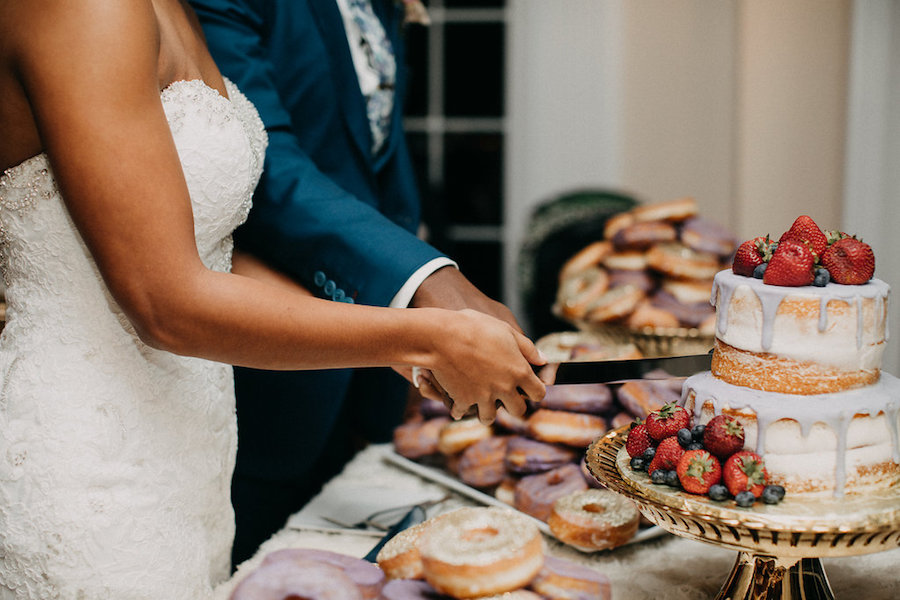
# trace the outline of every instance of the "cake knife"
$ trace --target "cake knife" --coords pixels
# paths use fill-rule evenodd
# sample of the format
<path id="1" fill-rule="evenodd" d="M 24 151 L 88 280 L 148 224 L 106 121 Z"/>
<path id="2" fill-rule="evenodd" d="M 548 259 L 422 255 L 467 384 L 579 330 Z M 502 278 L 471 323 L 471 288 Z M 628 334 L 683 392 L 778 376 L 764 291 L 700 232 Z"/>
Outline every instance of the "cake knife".
<path id="1" fill-rule="evenodd" d="M 625 381 L 645 378 L 647 374 L 656 371 L 663 371 L 671 378 L 687 377 L 710 369 L 712 352 L 702 354 L 671 356 L 667 357 L 586 361 L 571 361 L 555 362 L 536 368 L 536 372 L 547 385 L 575 384 L 620 383 Z"/>

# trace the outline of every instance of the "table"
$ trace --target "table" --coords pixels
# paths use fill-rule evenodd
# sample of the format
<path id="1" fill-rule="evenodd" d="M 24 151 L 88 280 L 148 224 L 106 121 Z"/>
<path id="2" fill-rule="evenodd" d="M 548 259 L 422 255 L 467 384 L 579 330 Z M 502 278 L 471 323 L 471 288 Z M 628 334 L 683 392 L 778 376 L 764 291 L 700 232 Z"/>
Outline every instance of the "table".
<path id="1" fill-rule="evenodd" d="M 362 451 L 303 509 L 289 519 L 285 527 L 264 544 L 255 556 L 241 565 L 232 579 L 217 589 L 215 600 L 226 600 L 235 584 L 257 566 L 269 552 L 288 547 L 316 548 L 362 557 L 377 543 L 381 534 L 357 530 L 340 529 L 322 519 L 322 513 L 329 510 L 331 518 L 343 510 L 343 517 L 351 519 L 375 506 L 397 506 L 424 498 L 443 498 L 448 491 L 383 460 L 388 445 L 373 445 Z M 715 598 L 737 558 L 737 552 L 667 534 L 655 539 L 603 552 L 586 554 L 547 538 L 547 553 L 593 567 L 610 578 L 614 600 L 698 600 Z M 897 600 L 900 596 L 900 548 L 875 554 L 822 560 L 836 599 L 849 598 L 856 600 Z M 428 515 L 476 503 L 468 498 L 454 492 Z M 370 506 L 358 507 L 359 502 L 368 502 Z"/>

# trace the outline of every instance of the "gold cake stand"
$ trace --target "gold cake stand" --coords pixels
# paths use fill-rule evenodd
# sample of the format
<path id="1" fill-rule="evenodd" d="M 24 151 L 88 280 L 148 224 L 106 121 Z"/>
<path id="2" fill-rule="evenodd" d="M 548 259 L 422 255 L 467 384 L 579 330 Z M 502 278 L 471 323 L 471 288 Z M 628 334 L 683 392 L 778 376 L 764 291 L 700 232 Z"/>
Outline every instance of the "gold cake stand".
<path id="1" fill-rule="evenodd" d="M 631 498 L 650 521 L 676 535 L 736 550 L 738 559 L 715 600 L 794 600 L 835 599 L 819 558 L 859 555 L 897 548 L 900 544 L 900 490 L 897 486 L 879 493 L 839 498 L 793 498 L 789 495 L 777 505 L 765 505 L 759 501 L 750 508 L 738 508 L 732 500 L 717 502 L 663 485 L 652 484 L 647 473 L 633 471 L 629 465 L 630 458 L 624 448 L 628 430 L 627 426 L 612 431 L 592 444 L 587 451 L 587 465 L 594 477 L 605 486 Z"/>

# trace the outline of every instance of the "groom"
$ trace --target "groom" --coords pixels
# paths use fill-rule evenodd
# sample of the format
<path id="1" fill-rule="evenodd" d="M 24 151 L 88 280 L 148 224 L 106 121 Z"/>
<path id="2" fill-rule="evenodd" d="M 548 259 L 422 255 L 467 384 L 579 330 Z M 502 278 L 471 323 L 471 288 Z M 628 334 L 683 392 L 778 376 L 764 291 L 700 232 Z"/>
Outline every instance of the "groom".
<path id="1" fill-rule="evenodd" d="M 224 75 L 233 80 L 257 107 L 270 137 L 265 166 L 248 220 L 235 234 L 236 245 L 294 278 L 318 296 L 336 301 L 400 307 L 440 306 L 453 309 L 472 308 L 501 317 L 519 328 L 509 310 L 478 291 L 457 269 L 452 261 L 414 235 L 419 223 L 419 199 L 402 125 L 402 101 L 406 90 L 402 4 L 393 0 L 190 0 L 202 23 L 211 51 Z M 232 491 L 237 527 L 233 558 L 235 566 L 247 558 L 326 482 L 354 453 L 351 440 L 387 441 L 402 416 L 408 387 L 403 379 L 389 370 L 302 372 L 269 372 L 235 368 L 239 445 Z"/>

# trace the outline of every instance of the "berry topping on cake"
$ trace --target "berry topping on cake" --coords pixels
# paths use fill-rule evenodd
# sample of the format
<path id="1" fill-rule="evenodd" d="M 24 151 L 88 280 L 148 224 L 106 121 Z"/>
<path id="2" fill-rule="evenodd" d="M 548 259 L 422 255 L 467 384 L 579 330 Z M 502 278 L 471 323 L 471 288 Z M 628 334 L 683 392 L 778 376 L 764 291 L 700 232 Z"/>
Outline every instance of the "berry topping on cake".
<path id="1" fill-rule="evenodd" d="M 821 257 L 821 263 L 830 273 L 831 280 L 837 283 L 848 285 L 864 284 L 870 280 L 874 273 L 875 264 L 874 253 L 869 245 L 854 237 L 846 237 L 836 241 L 825 250 Z"/>
<path id="2" fill-rule="evenodd" d="M 791 240 L 786 240 L 779 243 L 764 273 L 763 282 L 770 285 L 774 285 L 794 287 L 805 286 L 812 284 L 814 280 L 814 268 L 816 257 L 810 246 L 804 243 Z"/>
<path id="3" fill-rule="evenodd" d="M 674 435 L 662 440 L 657 447 L 654 457 L 648 467 L 648 472 L 652 475 L 655 470 L 674 470 L 685 451 Z"/>
<path id="4" fill-rule="evenodd" d="M 767 236 L 760 236 L 750 240 L 746 241 L 741 244 L 736 252 L 733 262 L 732 269 L 735 274 L 747 276 L 753 276 L 754 269 L 760 265 L 768 262 L 771 258 L 776 244 Z"/>
<path id="5" fill-rule="evenodd" d="M 652 443 L 645 424 L 639 424 L 631 429 L 628 433 L 626 444 L 626 449 L 628 453 L 632 458 L 641 456 L 650 447 Z"/>
<path id="6" fill-rule="evenodd" d="M 755 497 L 759 497 L 768 482 L 768 475 L 763 460 L 758 454 L 748 451 L 741 451 L 730 456 L 726 461 L 723 467 L 723 480 L 730 494 L 736 497 L 743 491 L 748 491 Z"/>
<path id="7" fill-rule="evenodd" d="M 790 229 L 783 234 L 779 240 L 779 243 L 789 240 L 807 244 L 817 257 L 822 255 L 828 245 L 828 240 L 825 235 L 812 218 L 806 215 L 801 215 L 795 220 Z"/>
<path id="8" fill-rule="evenodd" d="M 711 486 L 721 481 L 722 470 L 718 459 L 705 450 L 692 450 L 685 452 L 679 460 L 676 470 L 681 486 L 688 492 L 703 495 L 707 494 Z"/>
<path id="9" fill-rule="evenodd" d="M 703 444 L 705 449 L 719 458 L 724 459 L 737 452 L 743 448 L 745 436 L 743 426 L 735 419 L 726 415 L 716 415 L 707 424 L 703 436 Z"/>
<path id="10" fill-rule="evenodd" d="M 668 403 L 658 411 L 652 413 L 647 417 L 646 424 L 647 430 L 651 438 L 658 441 L 673 436 L 677 435 L 678 430 L 690 427 L 690 417 L 689 413 L 675 403 Z"/>

